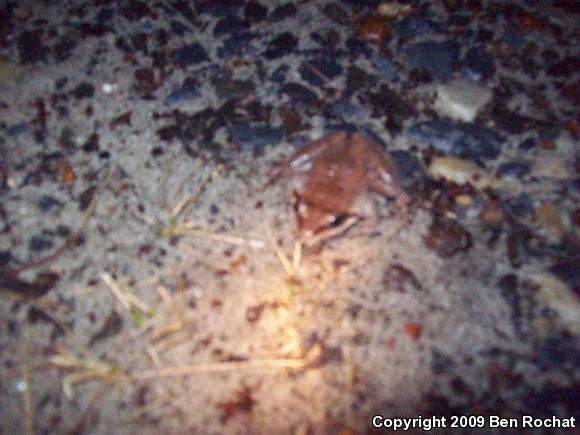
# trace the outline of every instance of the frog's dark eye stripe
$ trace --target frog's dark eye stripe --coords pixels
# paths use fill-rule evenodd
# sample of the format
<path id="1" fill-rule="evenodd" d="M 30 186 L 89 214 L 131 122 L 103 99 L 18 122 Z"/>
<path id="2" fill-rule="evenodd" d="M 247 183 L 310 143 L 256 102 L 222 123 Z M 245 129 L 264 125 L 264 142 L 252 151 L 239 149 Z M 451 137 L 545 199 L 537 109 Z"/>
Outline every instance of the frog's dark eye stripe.
<path id="1" fill-rule="evenodd" d="M 337 214 L 333 215 L 334 218 L 335 219 L 331 220 L 329 218 L 330 226 L 335 227 L 342 225 L 349 217 L 351 215 L 347 214 Z"/>

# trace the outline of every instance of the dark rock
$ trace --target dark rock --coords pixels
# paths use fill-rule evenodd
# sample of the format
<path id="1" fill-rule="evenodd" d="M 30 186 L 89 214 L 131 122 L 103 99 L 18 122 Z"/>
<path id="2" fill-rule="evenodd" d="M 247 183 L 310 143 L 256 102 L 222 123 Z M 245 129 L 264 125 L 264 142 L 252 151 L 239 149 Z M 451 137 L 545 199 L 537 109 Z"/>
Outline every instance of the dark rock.
<path id="1" fill-rule="evenodd" d="M 39 199 L 37 204 L 41 211 L 45 212 L 55 208 L 61 208 L 65 205 L 62 202 L 52 196 L 43 194 Z"/>
<path id="2" fill-rule="evenodd" d="M 135 71 L 135 87 L 140 93 L 144 94 L 148 94 L 154 91 L 160 86 L 160 82 L 156 78 L 155 73 L 152 68 L 140 68 Z"/>
<path id="3" fill-rule="evenodd" d="M 312 32 L 311 35 L 312 40 L 319 44 L 323 50 L 331 51 L 340 44 L 341 39 L 341 35 L 333 29 L 330 29 L 326 34 L 322 34 L 318 32 Z"/>
<path id="4" fill-rule="evenodd" d="M 409 104 L 399 96 L 396 92 L 392 90 L 386 85 L 382 85 L 376 93 L 369 94 L 368 98 L 373 106 L 374 112 L 377 116 L 387 115 L 389 123 L 395 130 L 400 131 L 404 121 L 414 115 L 414 111 Z"/>
<path id="5" fill-rule="evenodd" d="M 367 43 L 354 37 L 351 37 L 346 40 L 345 45 L 349 52 L 353 53 L 357 57 L 357 55 L 365 57 L 370 57 L 372 54 L 372 50 Z"/>
<path id="6" fill-rule="evenodd" d="M 516 275 L 512 274 L 506 274 L 500 278 L 497 284 L 501 294 L 511 311 L 511 317 L 515 327 L 519 330 L 521 327 L 521 318 L 522 314 L 521 309 L 521 296 L 518 290 L 518 280 Z"/>
<path id="7" fill-rule="evenodd" d="M 407 16 L 396 25 L 395 30 L 401 37 L 411 39 L 417 36 L 440 30 L 438 28 L 439 26 L 434 23 L 430 21 L 418 18 L 414 16 Z"/>
<path id="8" fill-rule="evenodd" d="M 413 154 L 407 151 L 400 150 L 396 150 L 389 153 L 399 172 L 403 185 L 407 185 L 415 180 L 424 179 L 426 176 L 423 167 L 417 157 Z"/>
<path id="9" fill-rule="evenodd" d="M 229 33 L 233 33 L 238 32 L 242 29 L 246 29 L 248 27 L 241 19 L 234 15 L 228 15 L 218 21 L 214 28 L 213 35 L 216 37 L 222 36 Z"/>
<path id="10" fill-rule="evenodd" d="M 115 13 L 115 11 L 111 8 L 107 7 L 103 7 L 97 14 L 95 17 L 95 21 L 99 23 L 103 23 L 108 22 L 114 17 Z"/>
<path id="11" fill-rule="evenodd" d="M 357 11 L 371 11 L 377 8 L 377 0 L 341 0 L 343 4 Z"/>
<path id="12" fill-rule="evenodd" d="M 72 92 L 75 98 L 79 99 L 84 98 L 89 98 L 93 96 L 95 91 L 95 87 L 91 84 L 87 82 L 81 82 Z"/>
<path id="13" fill-rule="evenodd" d="M 522 218 L 529 218 L 534 210 L 533 202 L 530 196 L 526 193 L 522 193 L 517 196 L 513 198 L 505 199 L 502 203 L 502 207 L 507 214 L 517 217 Z"/>
<path id="14" fill-rule="evenodd" d="M 302 85 L 294 82 L 289 82 L 281 88 L 280 92 L 287 95 L 293 103 L 300 103 L 306 106 L 312 106 L 318 101 L 318 97 L 314 92 Z"/>
<path id="15" fill-rule="evenodd" d="M 355 65 L 351 65 L 348 70 L 347 74 L 345 94 L 350 95 L 359 90 L 365 88 L 370 88 L 375 86 L 377 82 L 377 78 L 373 75 L 369 75 L 367 72 Z"/>
<path id="16" fill-rule="evenodd" d="M 271 80 L 277 83 L 283 83 L 286 79 L 286 75 L 289 70 L 289 69 L 288 65 L 283 64 L 278 67 L 272 74 L 270 78 L 270 80 Z"/>
<path id="17" fill-rule="evenodd" d="M 111 128 L 115 128 L 124 125 L 131 125 L 131 120 L 132 112 L 128 111 L 116 117 L 111 121 L 110 126 Z"/>
<path id="18" fill-rule="evenodd" d="M 0 250 L 0 269 L 5 268 L 9 265 L 8 264 L 12 261 L 12 255 L 10 251 L 6 250 Z"/>
<path id="19" fill-rule="evenodd" d="M 273 39 L 268 43 L 266 51 L 264 53 L 265 57 L 270 60 L 276 59 L 291 53 L 298 45 L 298 40 L 295 36 L 288 32 L 286 32 L 279 35 Z"/>
<path id="20" fill-rule="evenodd" d="M 243 31 L 245 32 L 235 33 L 225 40 L 223 46 L 218 48 L 217 54 L 219 58 L 223 59 L 226 58 L 230 58 L 234 56 L 240 56 L 251 53 L 253 49 L 252 42 L 255 36 L 250 32 Z"/>
<path id="21" fill-rule="evenodd" d="M 501 38 L 501 42 L 508 44 L 512 46 L 517 49 L 520 49 L 526 42 L 524 35 L 517 31 L 506 27 Z"/>
<path id="22" fill-rule="evenodd" d="M 61 41 L 54 45 L 52 50 L 54 57 L 57 62 L 63 62 L 69 59 L 73 54 L 74 49 L 77 44 L 77 42 L 69 38 L 64 37 Z"/>
<path id="23" fill-rule="evenodd" d="M 228 74 L 217 74 L 211 78 L 211 83 L 215 88 L 217 96 L 221 99 L 231 100 L 232 99 L 240 99 L 254 92 L 256 88 L 252 80 L 232 80 Z"/>
<path id="24" fill-rule="evenodd" d="M 342 68 L 340 64 L 330 59 L 324 58 L 314 59 L 303 62 L 299 69 L 301 77 L 311 85 L 322 87 L 325 84 L 326 80 L 331 80 L 338 76 L 342 73 Z"/>
<path id="25" fill-rule="evenodd" d="M 267 17 L 268 9 L 264 6 L 257 2 L 253 1 L 249 1 L 246 5 L 244 9 L 243 15 L 246 20 L 253 23 L 263 21 Z"/>
<path id="26" fill-rule="evenodd" d="M 385 289 L 392 290 L 402 293 L 421 291 L 422 287 L 413 272 L 406 267 L 400 264 L 391 264 L 384 272 L 382 281 Z"/>
<path id="27" fill-rule="evenodd" d="M 580 70 L 580 58 L 577 56 L 569 56 L 551 65 L 546 69 L 546 73 L 551 76 L 558 77 L 563 77 L 567 78 Z"/>
<path id="28" fill-rule="evenodd" d="M 517 269 L 523 265 L 529 255 L 537 256 L 542 254 L 542 251 L 539 246 L 539 241 L 529 229 L 521 225 L 512 225 L 509 230 L 506 239 L 506 251 L 508 259 L 513 267 Z"/>
<path id="29" fill-rule="evenodd" d="M 215 216 L 215 215 L 219 214 L 220 210 L 218 206 L 216 204 L 212 203 L 211 205 L 210 203 L 210 214 Z"/>
<path id="30" fill-rule="evenodd" d="M 510 161 L 512 162 L 507 162 L 502 164 L 498 170 L 498 174 L 502 176 L 514 177 L 519 178 L 529 173 L 530 169 L 530 163 L 525 162 Z"/>
<path id="31" fill-rule="evenodd" d="M 555 338 L 548 338 L 541 343 L 536 351 L 537 362 L 540 368 L 547 369 L 555 366 L 559 366 L 573 360 L 580 361 L 580 353 L 578 349 L 575 340 L 570 337 L 557 337 Z"/>
<path id="32" fill-rule="evenodd" d="M 287 104 L 288 105 L 283 105 L 278 108 L 279 113 L 287 136 L 291 136 L 298 131 L 302 130 L 304 127 L 302 123 L 302 118 L 299 111 Z"/>
<path id="33" fill-rule="evenodd" d="M 64 149 L 68 150 L 72 150 L 76 148 L 76 143 L 74 139 L 75 134 L 73 130 L 69 126 L 64 126 L 59 136 L 58 142 L 60 146 Z"/>
<path id="34" fill-rule="evenodd" d="M 331 117 L 344 119 L 345 118 L 355 118 L 359 119 L 363 117 L 365 113 L 365 109 L 361 106 L 357 104 L 353 104 L 350 100 L 342 99 L 341 100 L 329 102 L 325 105 L 325 110 L 329 115 Z"/>
<path id="35" fill-rule="evenodd" d="M 195 79 L 191 78 L 186 78 L 181 86 L 176 87 L 167 97 L 165 100 L 167 104 L 172 104 L 195 98 L 201 95 L 198 84 Z"/>
<path id="36" fill-rule="evenodd" d="M 571 258 L 569 259 L 563 260 L 556 263 L 550 268 L 550 272 L 557 276 L 557 277 L 563 281 L 575 292 L 578 297 L 580 297 L 580 261 L 576 258 Z"/>
<path id="37" fill-rule="evenodd" d="M 195 5 L 196 11 L 200 14 L 208 14 L 216 16 L 224 16 L 230 14 L 235 14 L 245 3 L 241 0 L 196 0 Z"/>
<path id="38" fill-rule="evenodd" d="M 101 37 L 107 33 L 112 32 L 113 29 L 101 23 L 96 23 L 82 22 L 76 27 L 81 36 L 85 38 L 90 37 Z"/>
<path id="39" fill-rule="evenodd" d="M 331 20 L 339 24 L 347 24 L 350 22 L 346 10 L 336 3 L 328 3 L 323 8 L 323 13 Z"/>
<path id="40" fill-rule="evenodd" d="M 424 237 L 425 245 L 430 249 L 435 251 L 441 258 L 450 258 L 460 253 L 466 252 L 472 245 L 470 233 L 457 221 L 443 217 L 435 216 L 429 230 L 429 234 Z"/>
<path id="41" fill-rule="evenodd" d="M 147 55 L 148 51 L 148 46 L 149 36 L 146 34 L 142 32 L 135 34 L 131 37 L 131 42 L 133 46 L 136 50 L 140 51 L 144 54 Z"/>
<path id="42" fill-rule="evenodd" d="M 53 233 L 59 237 L 66 237 L 70 235 L 71 231 L 70 227 L 66 225 L 61 224 L 57 225 Z"/>
<path id="43" fill-rule="evenodd" d="M 426 144 L 430 144 L 436 149 L 446 154 L 450 154 L 471 160 L 488 159 L 493 159 L 497 158 L 501 150 L 504 138 L 498 134 L 490 130 L 475 124 L 457 122 L 445 119 L 417 123 L 409 129 L 408 134 L 414 138 Z"/>
<path id="44" fill-rule="evenodd" d="M 93 132 L 89 137 L 85 143 L 84 143 L 82 148 L 84 152 L 96 152 L 100 150 L 99 139 L 99 135 L 95 132 Z"/>
<path id="45" fill-rule="evenodd" d="M 433 374 L 437 375 L 441 375 L 447 373 L 449 369 L 453 368 L 454 363 L 452 359 L 448 356 L 436 349 L 432 349 L 431 368 Z"/>
<path id="46" fill-rule="evenodd" d="M 532 149 L 536 147 L 536 140 L 533 138 L 529 138 L 525 140 L 520 144 L 519 143 L 518 148 L 524 151 L 527 151 Z"/>
<path id="47" fill-rule="evenodd" d="M 282 5 L 273 10 L 270 14 L 269 18 L 271 22 L 277 22 L 293 16 L 296 14 L 297 10 L 292 1 Z"/>
<path id="48" fill-rule="evenodd" d="M 397 69 L 394 63 L 390 60 L 384 57 L 380 56 L 376 56 L 372 58 L 372 62 L 376 69 L 380 72 L 381 76 L 385 77 L 389 81 L 393 82 L 397 80 L 398 73 Z"/>
<path id="49" fill-rule="evenodd" d="M 474 47 L 468 50 L 462 63 L 462 69 L 464 76 L 475 81 L 487 80 L 493 77 L 496 71 L 496 68 L 494 59 L 491 55 L 487 53 L 481 48 Z"/>
<path id="50" fill-rule="evenodd" d="M 33 236 L 29 241 L 28 246 L 31 251 L 36 253 L 50 249 L 54 246 L 54 243 L 49 239 L 42 236 Z"/>
<path id="51" fill-rule="evenodd" d="M 69 80 L 68 77 L 61 77 L 55 81 L 55 89 L 57 90 L 61 90 L 65 87 Z"/>
<path id="52" fill-rule="evenodd" d="M 510 134 L 522 134 L 525 130 L 528 123 L 526 118 L 513 112 L 498 104 L 496 104 L 492 110 L 491 116 L 498 128 Z"/>
<path id="53" fill-rule="evenodd" d="M 21 63 L 26 64 L 37 63 L 41 61 L 46 61 L 48 50 L 42 43 L 41 38 L 37 32 L 24 31 L 18 36 L 16 43 Z"/>
<path id="54" fill-rule="evenodd" d="M 15 124 L 11 126 L 6 129 L 6 133 L 11 137 L 15 137 L 28 132 L 30 129 L 30 124 L 27 122 L 20 122 L 22 123 Z"/>
<path id="55" fill-rule="evenodd" d="M 100 330 L 95 333 L 91 338 L 89 344 L 90 346 L 103 339 L 116 335 L 122 331 L 123 322 L 121 318 L 113 308 L 110 314 L 105 320 L 103 325 Z"/>
<path id="56" fill-rule="evenodd" d="M 574 416 L 576 420 L 580 419 L 580 409 L 578 406 L 578 397 L 580 397 L 580 383 L 576 381 L 567 386 L 561 386 L 553 382 L 547 382 L 543 387 L 537 386 L 537 390 L 535 389 L 526 395 L 526 402 L 530 407 L 535 415 L 541 415 L 549 419 L 553 415 L 559 415 L 560 412 L 567 416 Z M 554 365 L 557 367 L 560 365 L 556 362 Z"/>
<path id="57" fill-rule="evenodd" d="M 171 24 L 171 29 L 174 34 L 178 36 L 183 36 L 186 32 L 190 32 L 189 31 L 188 27 L 187 27 L 178 21 L 174 20 L 172 20 L 170 26 Z"/>
<path id="58" fill-rule="evenodd" d="M 142 19 L 150 15 L 151 11 L 147 5 L 143 1 L 137 0 L 128 0 L 120 9 L 121 15 L 123 15 L 127 20 L 132 21 L 137 21 Z"/>
<path id="59" fill-rule="evenodd" d="M 169 142 L 176 138 L 180 133 L 180 128 L 174 125 L 170 125 L 170 126 L 163 127 L 157 130 L 156 132 L 160 140 L 167 142 Z"/>
<path id="60" fill-rule="evenodd" d="M 132 53 L 135 51 L 133 47 L 129 43 L 126 38 L 121 36 L 116 39 L 115 43 L 115 47 L 121 51 L 126 54 Z"/>
<path id="61" fill-rule="evenodd" d="M 88 186 L 79 196 L 79 200 L 78 198 L 79 206 L 79 210 L 84 212 L 92 204 L 95 193 L 96 195 L 97 187 L 95 186 Z"/>
<path id="62" fill-rule="evenodd" d="M 429 41 L 415 44 L 407 48 L 405 51 L 409 59 L 410 64 L 414 67 L 418 67 L 425 68 L 435 80 L 448 80 L 452 78 L 456 62 L 459 56 L 459 45 L 455 42 L 451 41 L 437 42 Z"/>
<path id="63" fill-rule="evenodd" d="M 55 321 L 43 311 L 33 306 L 31 306 L 28 311 L 28 321 L 29 321 L 33 324 L 37 324 L 40 322 L 51 324 Z"/>
<path id="64" fill-rule="evenodd" d="M 187 67 L 191 65 L 195 65 L 210 59 L 206 51 L 198 42 L 192 43 L 176 49 L 171 52 L 170 57 L 173 64 L 179 67 L 183 68 Z"/>
<path id="65" fill-rule="evenodd" d="M 283 128 L 274 128 L 268 125 L 256 125 L 248 123 L 244 123 L 231 126 L 229 130 L 232 140 L 232 142 L 241 148 L 241 150 L 252 150 L 256 153 L 260 154 L 266 146 L 278 143 L 282 140 L 283 134 Z"/>

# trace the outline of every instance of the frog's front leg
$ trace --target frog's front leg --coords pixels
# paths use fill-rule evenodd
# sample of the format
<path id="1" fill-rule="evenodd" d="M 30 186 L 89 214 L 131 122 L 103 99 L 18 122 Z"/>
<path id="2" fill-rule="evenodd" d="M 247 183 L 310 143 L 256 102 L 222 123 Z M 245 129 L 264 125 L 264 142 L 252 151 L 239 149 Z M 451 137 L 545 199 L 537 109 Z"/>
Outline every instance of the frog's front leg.
<path id="1" fill-rule="evenodd" d="M 366 149 L 367 153 L 366 158 L 367 177 L 370 188 L 386 197 L 394 198 L 399 208 L 406 212 L 410 201 L 409 197 L 402 187 L 399 174 L 396 166 L 387 152 L 382 149 L 379 145 L 369 141 Z"/>
<path id="2" fill-rule="evenodd" d="M 362 229 L 364 234 L 369 234 L 375 229 L 378 222 L 378 215 L 375 202 L 371 195 L 367 193 L 363 194 L 360 194 L 356 199 L 352 207 L 352 212 L 357 216 L 363 220 L 363 225 Z"/>

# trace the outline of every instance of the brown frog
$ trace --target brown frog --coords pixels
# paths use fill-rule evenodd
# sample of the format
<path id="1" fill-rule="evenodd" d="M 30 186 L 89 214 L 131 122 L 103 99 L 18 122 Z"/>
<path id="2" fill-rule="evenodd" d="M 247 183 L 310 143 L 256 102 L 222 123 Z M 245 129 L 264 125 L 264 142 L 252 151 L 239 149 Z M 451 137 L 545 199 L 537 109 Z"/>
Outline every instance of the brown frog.
<path id="1" fill-rule="evenodd" d="M 369 192 L 373 191 L 390 198 L 394 198 L 397 204 L 406 214 L 409 201 L 409 197 L 402 188 L 398 172 L 391 158 L 381 145 L 359 132 L 351 134 L 344 131 L 339 131 L 325 136 L 306 145 L 285 161 L 272 170 L 270 182 L 283 175 L 292 177 L 295 201 L 294 206 L 299 236 L 305 244 L 311 245 L 344 232 L 361 218 L 368 219 L 370 225 L 376 224 L 377 217 L 374 200 Z"/>

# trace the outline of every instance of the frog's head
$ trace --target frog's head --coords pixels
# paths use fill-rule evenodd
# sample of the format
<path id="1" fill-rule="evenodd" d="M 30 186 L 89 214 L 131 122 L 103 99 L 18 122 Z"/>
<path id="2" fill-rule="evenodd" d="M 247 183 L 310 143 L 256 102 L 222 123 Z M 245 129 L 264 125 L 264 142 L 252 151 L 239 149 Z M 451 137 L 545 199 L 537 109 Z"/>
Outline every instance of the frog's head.
<path id="1" fill-rule="evenodd" d="M 307 245 L 314 245 L 326 239 L 342 233 L 359 220 L 359 216 L 347 213 L 340 213 L 322 208 L 310 203 L 294 191 L 294 207 L 299 236 L 302 241 Z"/>

